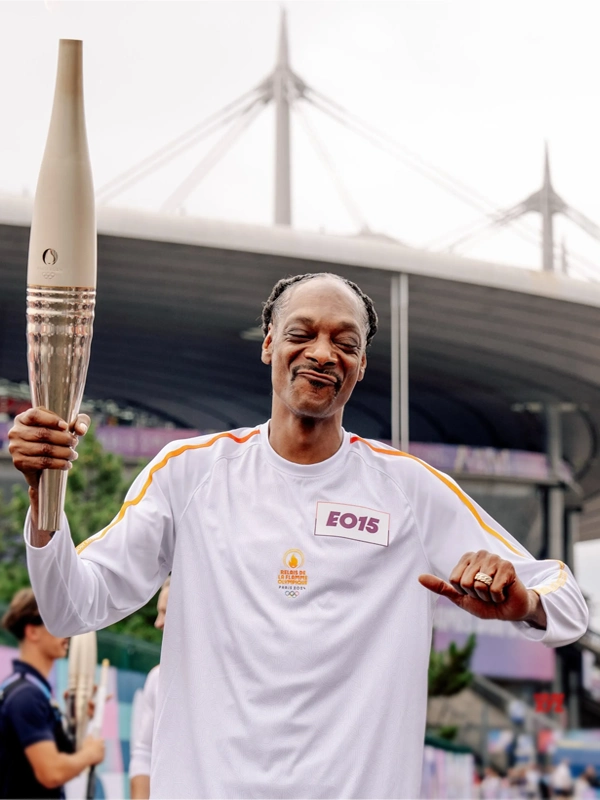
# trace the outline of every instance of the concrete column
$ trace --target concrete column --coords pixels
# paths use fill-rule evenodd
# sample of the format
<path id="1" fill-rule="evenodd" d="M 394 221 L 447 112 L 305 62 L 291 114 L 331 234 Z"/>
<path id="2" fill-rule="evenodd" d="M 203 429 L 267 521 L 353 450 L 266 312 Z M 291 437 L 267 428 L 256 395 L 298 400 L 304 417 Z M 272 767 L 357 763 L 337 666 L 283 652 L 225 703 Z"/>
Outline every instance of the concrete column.
<path id="1" fill-rule="evenodd" d="M 391 322 L 391 418 L 392 446 L 405 452 L 409 451 L 409 375 L 408 352 L 409 326 L 408 322 L 409 304 L 409 293 L 408 274 L 393 274 L 391 279 L 390 294 Z"/>
<path id="2" fill-rule="evenodd" d="M 564 561 L 565 557 L 564 550 L 564 490 L 561 485 L 550 487 L 548 494 L 548 557 Z M 560 479 L 560 466 L 562 455 L 562 443 L 561 412 L 558 404 L 549 404 L 546 409 L 547 454 L 552 479 L 557 483 Z"/>

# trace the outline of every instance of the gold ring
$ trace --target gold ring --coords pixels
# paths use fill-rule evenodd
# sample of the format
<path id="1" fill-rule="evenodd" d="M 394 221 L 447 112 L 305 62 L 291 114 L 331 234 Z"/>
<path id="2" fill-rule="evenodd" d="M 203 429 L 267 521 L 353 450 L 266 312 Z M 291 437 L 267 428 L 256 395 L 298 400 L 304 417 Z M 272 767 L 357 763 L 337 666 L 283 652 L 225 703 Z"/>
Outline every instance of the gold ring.
<path id="1" fill-rule="evenodd" d="M 483 583 L 489 586 L 493 583 L 493 578 L 486 574 L 482 572 L 478 572 L 475 576 L 475 580 Z"/>

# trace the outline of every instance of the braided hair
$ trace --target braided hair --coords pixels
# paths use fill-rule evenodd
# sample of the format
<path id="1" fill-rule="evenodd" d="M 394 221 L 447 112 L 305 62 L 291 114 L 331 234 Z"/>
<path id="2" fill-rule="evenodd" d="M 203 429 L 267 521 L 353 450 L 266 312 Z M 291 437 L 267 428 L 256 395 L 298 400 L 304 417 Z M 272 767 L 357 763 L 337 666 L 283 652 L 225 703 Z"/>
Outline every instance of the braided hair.
<path id="1" fill-rule="evenodd" d="M 281 309 L 286 291 L 293 286 L 317 278 L 334 278 L 345 284 L 361 299 L 365 310 L 366 346 L 369 346 L 378 329 L 378 319 L 372 299 L 362 291 L 357 284 L 334 273 L 320 272 L 322 273 L 306 273 L 279 280 L 274 286 L 268 299 L 264 304 L 262 314 L 262 330 L 265 337 L 267 335 L 269 326 Z"/>

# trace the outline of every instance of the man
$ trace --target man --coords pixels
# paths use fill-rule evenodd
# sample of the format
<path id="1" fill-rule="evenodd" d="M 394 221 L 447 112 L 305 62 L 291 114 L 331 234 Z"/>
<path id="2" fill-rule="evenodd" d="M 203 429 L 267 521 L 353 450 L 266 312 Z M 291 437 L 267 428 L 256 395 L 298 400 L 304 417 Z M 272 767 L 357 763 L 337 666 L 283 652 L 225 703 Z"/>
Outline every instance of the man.
<path id="1" fill-rule="evenodd" d="M 159 664 L 149 672 L 141 696 L 137 724 L 132 726 L 131 741 L 131 755 L 129 768 L 131 800 L 147 800 L 150 796 L 150 775 L 153 733 L 157 696 L 159 669 Z M 164 583 L 157 601 L 157 615 L 154 625 L 160 632 L 164 629 L 168 599 L 170 580 L 169 576 Z"/>
<path id="2" fill-rule="evenodd" d="M 31 515 L 26 527 L 29 569 L 48 624 L 54 631 L 72 634 L 108 625 L 143 605 L 172 570 L 168 624 L 163 641 L 151 781 L 152 797 L 413 798 L 419 795 L 427 694 L 427 674 L 435 593 L 444 595 L 471 614 L 514 622 L 528 638 L 558 646 L 579 638 L 586 629 L 589 612 L 573 578 L 561 561 L 537 562 L 447 477 L 413 457 L 342 430 L 343 409 L 366 368 L 366 351 L 378 324 L 372 301 L 355 285 L 334 275 L 308 274 L 278 282 L 263 310 L 262 361 L 272 369 L 272 419 L 261 426 L 171 443 L 135 481 L 119 514 L 108 527 L 74 549 L 66 520 L 56 533 L 37 529 L 37 488 L 41 468 L 68 469 L 76 441 L 65 422 L 45 410 L 31 410 L 18 417 L 9 435 L 11 456 L 30 484 Z M 73 431 L 83 434 L 90 420 L 80 416 Z"/>
<path id="3" fill-rule="evenodd" d="M 14 635 L 19 643 L 19 659 L 13 660 L 13 674 L 0 684 L 0 798 L 64 798 L 63 785 L 89 767 L 101 762 L 104 757 L 104 741 L 93 737 L 85 739 L 81 749 L 75 753 L 72 743 L 65 732 L 60 712 L 52 699 L 48 678 L 55 660 L 66 657 L 69 639 L 55 637 L 45 627 L 40 616 L 33 592 L 24 588 L 15 595 L 1 624 Z"/>

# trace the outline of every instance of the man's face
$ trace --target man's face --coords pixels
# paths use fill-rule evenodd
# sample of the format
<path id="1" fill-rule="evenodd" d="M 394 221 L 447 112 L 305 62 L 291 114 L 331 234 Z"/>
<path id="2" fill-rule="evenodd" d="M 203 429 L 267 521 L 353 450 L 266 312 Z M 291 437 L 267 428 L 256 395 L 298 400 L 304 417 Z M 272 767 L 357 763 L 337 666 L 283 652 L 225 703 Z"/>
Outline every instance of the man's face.
<path id="1" fill-rule="evenodd" d="M 363 304 L 353 291 L 340 281 L 330 278 L 315 278 L 288 289 L 289 295 L 283 297 L 283 306 L 272 324 L 263 344 L 262 361 L 271 365 L 274 403 L 281 403 L 296 416 L 323 420 L 343 410 L 358 380 L 362 380 L 366 366 L 365 343 L 366 339 Z"/>
<path id="2" fill-rule="evenodd" d="M 157 616 L 154 625 L 159 631 L 164 629 L 168 598 L 169 589 L 167 587 L 160 592 L 157 604 Z"/>
<path id="3" fill-rule="evenodd" d="M 55 659 L 63 658 L 67 656 L 69 644 L 69 639 L 55 636 L 50 633 L 44 625 L 26 626 L 30 634 L 29 638 L 33 640 L 43 655 L 48 658 Z"/>

